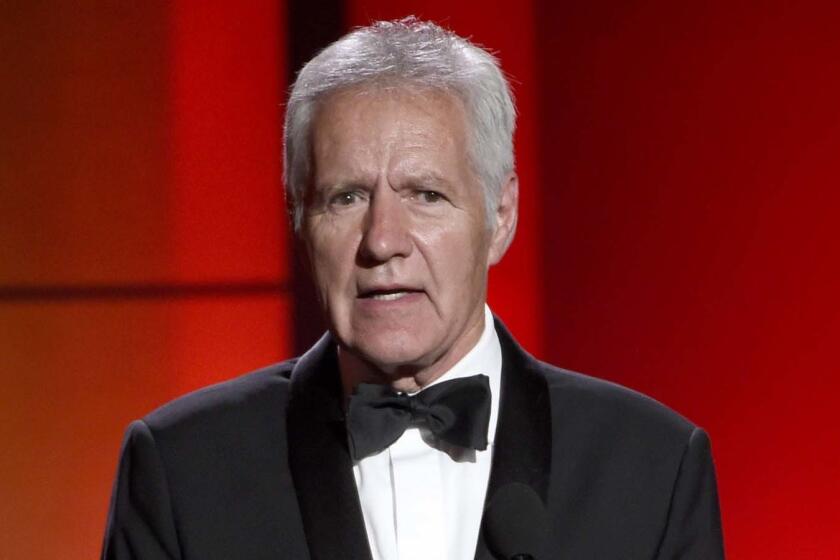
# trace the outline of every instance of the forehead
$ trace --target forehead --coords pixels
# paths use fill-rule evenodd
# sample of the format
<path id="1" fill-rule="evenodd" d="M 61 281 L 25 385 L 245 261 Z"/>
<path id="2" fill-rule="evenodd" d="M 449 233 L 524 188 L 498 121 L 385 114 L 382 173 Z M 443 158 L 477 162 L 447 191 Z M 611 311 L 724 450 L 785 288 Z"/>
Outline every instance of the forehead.
<path id="1" fill-rule="evenodd" d="M 316 105 L 315 122 L 339 115 L 353 113 L 355 109 L 363 109 L 371 105 L 382 108 L 385 103 L 391 108 L 400 107 L 408 111 L 412 109 L 422 112 L 447 112 L 451 116 L 457 116 L 460 122 L 465 114 L 465 106 L 460 97 L 444 88 L 438 88 L 397 82 L 393 83 L 385 82 L 381 84 L 364 84 L 342 88 L 321 98 Z"/>
<path id="2" fill-rule="evenodd" d="M 459 98 L 442 90 L 379 86 L 347 89 L 331 94 L 318 105 L 312 127 L 312 148 L 316 159 L 333 158 L 344 155 L 354 160 L 364 156 L 366 152 L 397 151 L 436 151 L 440 156 L 448 152 L 455 158 L 461 158 L 465 150 L 466 140 L 466 122 L 464 105 Z"/>

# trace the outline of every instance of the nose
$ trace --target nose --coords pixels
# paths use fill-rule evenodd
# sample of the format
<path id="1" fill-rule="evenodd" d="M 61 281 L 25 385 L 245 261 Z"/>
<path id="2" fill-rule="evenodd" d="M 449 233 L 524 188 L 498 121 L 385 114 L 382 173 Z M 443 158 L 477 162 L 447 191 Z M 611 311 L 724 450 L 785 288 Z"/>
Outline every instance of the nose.
<path id="1" fill-rule="evenodd" d="M 398 257 L 407 257 L 411 254 L 413 247 L 409 230 L 403 202 L 398 194 L 389 187 L 377 189 L 372 195 L 365 218 L 363 236 L 360 247 L 359 256 L 363 264 L 372 265 L 383 263 Z"/>

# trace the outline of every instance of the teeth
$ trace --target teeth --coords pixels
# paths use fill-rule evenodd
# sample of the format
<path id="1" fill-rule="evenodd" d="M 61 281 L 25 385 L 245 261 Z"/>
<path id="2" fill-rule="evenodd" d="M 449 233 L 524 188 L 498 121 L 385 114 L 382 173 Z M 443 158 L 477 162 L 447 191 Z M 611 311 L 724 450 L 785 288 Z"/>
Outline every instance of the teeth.
<path id="1" fill-rule="evenodd" d="M 394 292 L 385 294 L 376 294 L 371 297 L 375 300 L 386 301 L 392 301 L 400 298 L 406 295 L 409 292 L 403 291 Z"/>

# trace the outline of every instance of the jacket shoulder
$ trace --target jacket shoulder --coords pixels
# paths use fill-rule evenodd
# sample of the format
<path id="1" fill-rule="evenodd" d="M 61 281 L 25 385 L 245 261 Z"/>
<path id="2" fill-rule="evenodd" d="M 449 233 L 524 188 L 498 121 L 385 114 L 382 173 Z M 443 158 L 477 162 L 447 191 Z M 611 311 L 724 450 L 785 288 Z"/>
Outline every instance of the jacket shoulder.
<path id="1" fill-rule="evenodd" d="M 162 558 L 159 535 L 168 536 L 167 545 L 185 558 L 305 558 L 305 541 L 297 507 L 297 501 L 289 469 L 285 422 L 288 397 L 289 377 L 296 361 L 287 361 L 193 392 L 164 405 L 130 426 L 124 447 L 118 484 L 128 489 L 115 499 L 126 512 L 112 514 L 115 539 L 125 531 L 138 531 L 141 537 L 132 536 L 132 546 L 150 534 L 154 552 L 136 555 L 133 548 L 129 557 Z M 155 523 L 154 534 L 149 529 L 149 523 Z M 131 508 L 144 510 L 137 516 Z"/>
<path id="2" fill-rule="evenodd" d="M 552 421 L 555 427 L 589 429 L 620 435 L 636 432 L 640 438 L 648 439 L 666 436 L 670 439 L 678 439 L 684 444 L 697 427 L 685 418 L 661 403 L 641 393 L 615 383 L 558 367 L 539 360 L 527 352 L 518 344 L 500 319 L 496 316 L 495 324 L 505 359 L 510 359 L 514 369 L 520 369 L 528 378 L 544 380 L 550 396 Z"/>
<path id="3" fill-rule="evenodd" d="M 552 463 L 554 499 L 559 511 L 577 511 L 576 519 L 564 519 L 561 540 L 578 547 L 570 557 L 617 557 L 648 558 L 721 558 L 719 516 L 709 441 L 704 431 L 681 415 L 654 399 L 618 384 L 544 364 L 539 362 L 537 366 L 546 381 L 550 395 L 552 422 Z"/>
<path id="4" fill-rule="evenodd" d="M 677 448 L 682 448 L 697 427 L 689 420 L 665 405 L 646 395 L 616 383 L 539 362 L 537 366 L 544 376 L 551 395 L 552 407 L 559 416 L 567 421 L 584 418 L 593 429 L 605 434 L 612 433 L 640 443 L 647 441 L 663 444 L 670 442 Z"/>
<path id="5" fill-rule="evenodd" d="M 244 416 L 252 416 L 271 409 L 284 410 L 288 398 L 289 378 L 297 358 L 268 366 L 242 375 L 233 379 L 202 388 L 175 399 L 163 405 L 146 415 L 143 420 L 153 432 L 158 433 L 182 429 L 191 426 L 210 426 Z"/>

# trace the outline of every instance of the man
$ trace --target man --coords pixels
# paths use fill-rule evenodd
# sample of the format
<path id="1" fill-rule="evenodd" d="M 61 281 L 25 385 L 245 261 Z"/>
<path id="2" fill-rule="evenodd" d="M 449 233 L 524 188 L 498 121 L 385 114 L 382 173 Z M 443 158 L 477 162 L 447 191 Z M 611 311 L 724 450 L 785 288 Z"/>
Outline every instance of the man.
<path id="1" fill-rule="evenodd" d="M 488 268 L 502 258 L 513 237 L 517 218 L 518 185 L 513 162 L 514 108 L 507 84 L 491 54 L 434 25 L 411 19 L 359 29 L 327 48 L 302 70 L 291 94 L 286 117 L 286 184 L 296 232 L 303 243 L 330 330 L 306 355 L 179 399 L 131 425 L 127 433 L 108 522 L 103 559 L 416 559 L 521 558 L 554 559 L 719 558 L 723 556 L 713 467 L 707 438 L 701 430 L 656 402 L 621 387 L 542 364 L 524 352 L 485 305 Z"/>

